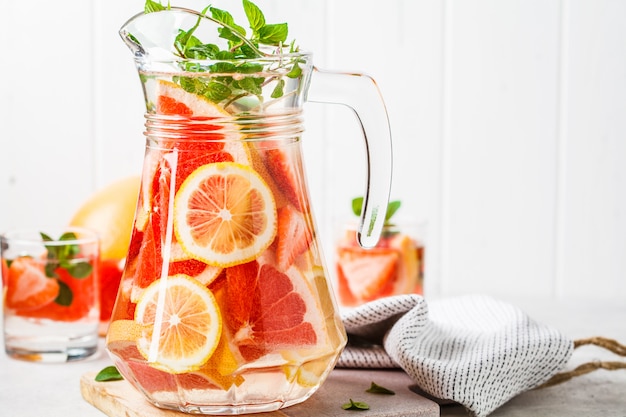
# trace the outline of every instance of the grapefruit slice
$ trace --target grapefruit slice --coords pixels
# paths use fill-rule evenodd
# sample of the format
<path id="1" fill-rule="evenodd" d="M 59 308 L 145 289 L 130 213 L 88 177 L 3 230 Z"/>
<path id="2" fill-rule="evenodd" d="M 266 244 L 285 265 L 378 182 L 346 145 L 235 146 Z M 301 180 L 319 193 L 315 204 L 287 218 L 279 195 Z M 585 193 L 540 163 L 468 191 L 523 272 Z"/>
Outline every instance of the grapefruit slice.
<path id="1" fill-rule="evenodd" d="M 276 260 L 281 270 L 286 270 L 293 264 L 296 257 L 307 251 L 312 240 L 311 225 L 308 223 L 303 214 L 297 211 L 291 204 L 278 209 L 277 241 L 276 256 Z"/>
<path id="2" fill-rule="evenodd" d="M 293 267 L 285 274 L 269 264 L 260 264 L 257 260 L 226 269 L 226 278 L 223 291 L 216 294 L 223 308 L 224 321 L 232 337 L 232 343 L 237 346 L 242 357 L 247 361 L 252 361 L 271 353 L 280 353 L 286 349 L 307 349 L 327 345 L 327 338 L 323 313 L 321 312 L 312 288 L 300 271 Z"/>
<path id="3" fill-rule="evenodd" d="M 275 236 L 277 217 L 275 204 L 270 189 L 257 173 L 247 166 L 235 163 L 224 162 L 205 165 L 199 168 L 185 180 L 175 197 L 174 206 L 174 227 L 177 240 L 185 252 L 193 258 L 214 266 L 227 267 L 247 262 L 255 258 L 271 244 Z"/>
<path id="4" fill-rule="evenodd" d="M 167 140 L 160 138 L 165 148 L 178 149 L 178 160 L 176 171 L 177 185 L 199 166 L 216 162 L 237 162 L 250 165 L 250 158 L 247 148 L 244 144 L 238 126 L 230 120 L 231 115 L 221 107 L 201 96 L 188 92 L 173 82 L 159 80 L 156 89 L 156 110 L 157 114 L 168 116 L 180 116 L 185 118 L 181 121 L 176 119 L 164 120 L 162 123 L 175 125 L 172 133 Z"/>
<path id="5" fill-rule="evenodd" d="M 309 204 L 305 197 L 307 196 L 303 191 L 304 178 L 302 164 L 298 154 L 299 148 L 291 147 L 269 149 L 265 151 L 265 161 L 266 167 L 272 178 L 277 186 L 292 205 L 302 212 L 307 212 L 309 209 Z"/>
<path id="6" fill-rule="evenodd" d="M 189 259 L 172 262 L 169 264 L 169 275 L 184 274 L 193 277 L 203 285 L 207 286 L 213 282 L 219 275 L 224 270 L 220 267 L 209 265 L 194 259 Z"/>
<path id="7" fill-rule="evenodd" d="M 211 291 L 193 278 L 180 274 L 155 281 L 143 292 L 135 310 L 135 321 L 142 327 L 142 335 L 137 341 L 138 348 L 143 357 L 154 367 L 169 373 L 178 374 L 198 370 L 207 362 L 218 346 L 222 330 L 222 320 L 218 305 Z"/>
<path id="8" fill-rule="evenodd" d="M 175 115 L 199 119 L 204 118 L 212 118 L 227 117 L 231 115 L 228 112 L 207 99 L 201 96 L 188 92 L 174 82 L 163 80 L 157 80 L 156 93 L 157 98 L 156 103 L 156 110 L 157 114 L 170 115 Z"/>

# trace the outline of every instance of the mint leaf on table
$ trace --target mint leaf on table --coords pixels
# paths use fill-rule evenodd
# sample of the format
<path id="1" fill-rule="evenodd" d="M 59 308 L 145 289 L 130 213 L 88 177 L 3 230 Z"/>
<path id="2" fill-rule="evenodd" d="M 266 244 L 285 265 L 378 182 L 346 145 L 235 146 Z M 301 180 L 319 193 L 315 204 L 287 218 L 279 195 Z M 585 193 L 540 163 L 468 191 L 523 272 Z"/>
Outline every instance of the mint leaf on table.
<path id="1" fill-rule="evenodd" d="M 104 368 L 96 375 L 95 380 L 100 382 L 122 380 L 123 376 L 119 372 L 115 366 L 109 366 Z"/>
<path id="2" fill-rule="evenodd" d="M 374 382 L 371 382 L 371 386 L 365 392 L 377 394 L 391 395 L 395 395 L 395 392 L 391 390 L 379 385 Z"/>
<path id="3" fill-rule="evenodd" d="M 370 407 L 367 403 L 359 401 L 354 401 L 350 398 L 349 402 L 342 405 L 342 409 L 347 410 L 351 410 L 360 411 L 369 410 Z"/>

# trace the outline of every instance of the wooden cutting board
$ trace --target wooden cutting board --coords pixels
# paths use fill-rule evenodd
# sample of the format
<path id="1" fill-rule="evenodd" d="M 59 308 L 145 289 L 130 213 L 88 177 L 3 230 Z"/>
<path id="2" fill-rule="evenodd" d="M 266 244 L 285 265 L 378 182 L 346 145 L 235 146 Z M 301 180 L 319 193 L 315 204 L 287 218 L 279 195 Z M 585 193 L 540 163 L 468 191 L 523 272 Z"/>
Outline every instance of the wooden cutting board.
<path id="1" fill-rule="evenodd" d="M 397 370 L 359 370 L 335 369 L 320 389 L 310 398 L 303 403 L 274 412 L 257 414 L 264 417 L 337 417 L 341 416 L 360 417 L 437 417 L 441 415 L 438 404 L 417 394 L 411 390 L 413 382 L 404 372 Z M 110 417 L 185 417 L 189 414 L 156 408 L 150 404 L 126 381 L 96 382 L 95 379 L 96 371 L 81 376 L 81 393 L 83 398 Z M 396 392 L 394 396 L 367 393 L 365 391 L 373 381 Z M 370 410 L 360 411 L 343 410 L 340 406 L 350 400 L 366 402 L 370 406 Z"/>

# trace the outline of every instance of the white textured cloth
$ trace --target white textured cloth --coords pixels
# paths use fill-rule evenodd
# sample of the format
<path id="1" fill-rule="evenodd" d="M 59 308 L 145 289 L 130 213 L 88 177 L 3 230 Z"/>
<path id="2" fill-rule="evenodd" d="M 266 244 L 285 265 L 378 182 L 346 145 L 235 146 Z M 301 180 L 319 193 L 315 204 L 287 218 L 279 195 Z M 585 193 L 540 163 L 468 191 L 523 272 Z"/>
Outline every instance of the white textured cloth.
<path id="1" fill-rule="evenodd" d="M 401 367 L 422 390 L 436 398 L 455 401 L 463 405 L 476 417 L 485 417 L 513 397 L 544 382 L 564 367 L 573 353 L 573 342 L 553 328 L 535 321 L 515 306 L 486 296 L 464 296 L 427 302 L 420 295 L 402 295 L 377 300 L 351 310 L 342 311 L 342 319 L 349 336 L 349 342 L 338 363 L 338 367 L 365 368 Z"/>

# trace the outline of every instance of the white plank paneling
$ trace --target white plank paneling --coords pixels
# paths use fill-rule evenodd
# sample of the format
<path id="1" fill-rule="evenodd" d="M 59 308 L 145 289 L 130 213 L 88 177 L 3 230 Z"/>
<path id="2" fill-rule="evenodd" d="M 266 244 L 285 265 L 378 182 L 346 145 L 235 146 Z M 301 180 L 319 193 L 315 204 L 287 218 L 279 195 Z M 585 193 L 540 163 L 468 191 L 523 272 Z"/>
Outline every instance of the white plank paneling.
<path id="1" fill-rule="evenodd" d="M 562 210 L 561 263 L 558 291 L 561 297 L 626 297 L 626 61 L 623 56 L 626 48 L 626 2 L 603 0 L 594 2 L 574 1 L 568 3 L 567 23 L 566 104 L 565 136 L 563 153 L 564 169 L 564 197 Z"/>
<path id="2" fill-rule="evenodd" d="M 391 197 L 402 200 L 403 205 L 397 216 L 399 220 L 427 222 L 427 270 L 429 291 L 438 292 L 439 230 L 440 151 L 442 64 L 442 31 L 443 3 L 439 1 L 395 1 L 386 2 L 384 6 L 356 1 L 332 2 L 329 36 L 333 41 L 328 60 L 330 67 L 369 74 L 376 80 L 386 103 L 392 128 L 394 155 L 393 183 Z M 364 163 L 362 137 L 348 111 L 336 111 L 330 121 L 327 135 L 331 138 L 331 167 L 334 177 L 341 180 L 329 182 L 333 205 L 327 210 L 329 220 L 334 227 L 351 216 L 350 199 L 362 192 Z"/>
<path id="3" fill-rule="evenodd" d="M 471 2 L 451 1 L 446 17 L 447 33 L 447 87 L 444 201 L 446 231 L 443 263 L 446 267 L 442 283 L 444 293 L 482 292 L 525 295 L 549 293 L 554 269 L 555 237 L 555 173 L 557 157 L 556 139 L 558 114 L 559 26 L 559 9 L 557 1 L 506 1 L 485 0 Z"/>
<path id="4" fill-rule="evenodd" d="M 102 2 L 94 2 L 94 73 L 95 139 L 99 157 L 96 166 L 97 188 L 103 187 L 115 179 L 141 173 L 145 142 L 143 131 L 145 105 L 140 81 L 136 71 L 132 54 L 125 45 L 118 34 L 119 29 L 130 17 L 143 10 L 143 1 L 131 0 L 120 4 L 113 8 Z"/>
<path id="5" fill-rule="evenodd" d="M 92 100 L 93 74 L 91 26 L 91 3 L 77 0 L 65 0 L 57 3 L 52 13 L 39 2 L 9 2 L 2 12 L 8 28 L 4 32 L 7 40 L 3 44 L 2 59 L 4 63 L 2 77 L 7 88 L 2 116 L 2 143 L 0 147 L 2 154 L 0 224 L 2 231 L 10 226 L 56 227 L 69 221 L 67 208 L 77 204 L 93 186 L 93 166 L 95 161 Z M 67 12 L 81 17 L 69 25 L 59 25 L 59 20 L 67 18 Z"/>

